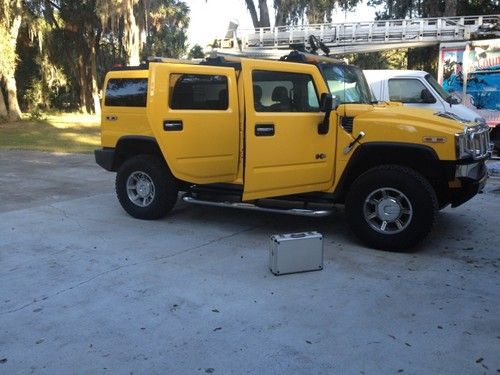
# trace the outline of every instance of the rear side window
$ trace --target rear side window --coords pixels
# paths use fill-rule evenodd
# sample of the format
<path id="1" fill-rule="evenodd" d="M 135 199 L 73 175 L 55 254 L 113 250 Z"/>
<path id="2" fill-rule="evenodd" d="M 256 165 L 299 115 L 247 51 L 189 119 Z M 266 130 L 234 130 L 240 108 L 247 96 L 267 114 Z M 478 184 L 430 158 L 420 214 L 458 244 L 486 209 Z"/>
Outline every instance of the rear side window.
<path id="1" fill-rule="evenodd" d="M 147 79 L 143 78 L 129 78 L 125 79 L 109 79 L 106 87 L 105 102 L 105 106 L 139 107 L 146 107 L 147 97 Z"/>
<path id="2" fill-rule="evenodd" d="M 172 74 L 170 77 L 170 91 L 169 106 L 171 109 L 192 110 L 226 110 L 228 107 L 228 81 L 226 76 L 216 75 L 184 74 Z"/>

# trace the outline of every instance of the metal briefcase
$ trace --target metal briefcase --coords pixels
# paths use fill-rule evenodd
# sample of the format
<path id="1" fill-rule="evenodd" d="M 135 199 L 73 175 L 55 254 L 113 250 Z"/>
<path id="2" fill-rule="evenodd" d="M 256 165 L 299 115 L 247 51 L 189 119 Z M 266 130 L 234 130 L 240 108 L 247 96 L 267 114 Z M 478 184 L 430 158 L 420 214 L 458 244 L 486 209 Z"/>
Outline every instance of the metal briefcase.
<path id="1" fill-rule="evenodd" d="M 323 238 L 321 234 L 317 232 L 304 232 L 302 233 L 297 233 L 274 235 L 271 236 L 269 253 L 269 268 L 274 275 L 279 275 L 300 272 L 323 270 Z"/>

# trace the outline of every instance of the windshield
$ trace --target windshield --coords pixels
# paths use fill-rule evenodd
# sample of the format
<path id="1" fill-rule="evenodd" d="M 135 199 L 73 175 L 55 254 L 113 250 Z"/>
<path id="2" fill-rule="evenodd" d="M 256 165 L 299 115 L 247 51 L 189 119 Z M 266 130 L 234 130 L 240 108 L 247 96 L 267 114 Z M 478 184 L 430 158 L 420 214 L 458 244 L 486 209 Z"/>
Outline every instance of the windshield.
<path id="1" fill-rule="evenodd" d="M 425 77 L 426 80 L 433 88 L 439 95 L 440 97 L 446 101 L 450 96 L 450 93 L 445 90 L 434 78 L 434 77 L 429 74 L 428 73 Z"/>
<path id="2" fill-rule="evenodd" d="M 322 73 L 326 80 L 331 93 L 332 94 L 338 97 L 341 103 L 357 103 L 370 104 L 373 100 L 371 91 L 362 72 L 362 70 L 353 66 L 337 64 L 321 64 Z"/>

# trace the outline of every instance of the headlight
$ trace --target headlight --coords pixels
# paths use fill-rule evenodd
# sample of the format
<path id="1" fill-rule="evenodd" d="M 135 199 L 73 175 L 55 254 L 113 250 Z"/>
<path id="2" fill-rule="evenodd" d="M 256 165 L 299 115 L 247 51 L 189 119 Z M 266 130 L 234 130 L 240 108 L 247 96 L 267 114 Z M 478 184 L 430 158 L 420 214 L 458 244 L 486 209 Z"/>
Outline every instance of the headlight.
<path id="1" fill-rule="evenodd" d="M 462 159 L 471 157 L 475 160 L 486 157 L 490 152 L 490 145 L 489 126 L 482 124 L 470 127 L 465 127 L 464 132 L 456 134 L 456 147 L 457 159 Z"/>

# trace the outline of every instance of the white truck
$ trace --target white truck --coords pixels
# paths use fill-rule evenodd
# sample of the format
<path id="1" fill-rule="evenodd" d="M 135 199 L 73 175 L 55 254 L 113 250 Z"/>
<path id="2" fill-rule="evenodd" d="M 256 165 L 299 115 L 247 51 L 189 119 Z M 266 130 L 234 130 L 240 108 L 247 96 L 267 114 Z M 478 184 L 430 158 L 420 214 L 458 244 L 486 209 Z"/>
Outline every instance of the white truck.
<path id="1" fill-rule="evenodd" d="M 365 75 L 375 97 L 376 101 L 388 101 L 401 102 L 406 106 L 421 108 L 427 108 L 437 112 L 450 113 L 463 120 L 484 122 L 481 116 L 473 110 L 461 104 L 461 99 L 457 96 L 448 92 L 436 81 L 432 75 L 424 71 L 410 70 L 364 70 Z"/>

